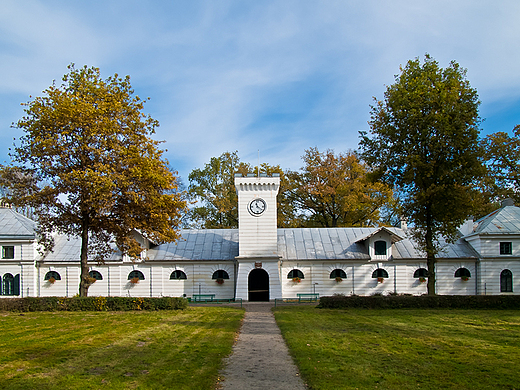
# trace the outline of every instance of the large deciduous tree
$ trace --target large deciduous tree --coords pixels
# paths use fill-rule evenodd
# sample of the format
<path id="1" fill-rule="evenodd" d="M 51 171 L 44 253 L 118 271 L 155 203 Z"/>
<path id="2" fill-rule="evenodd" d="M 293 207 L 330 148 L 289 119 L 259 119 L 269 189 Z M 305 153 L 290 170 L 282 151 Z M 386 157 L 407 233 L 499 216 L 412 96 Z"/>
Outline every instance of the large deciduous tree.
<path id="1" fill-rule="evenodd" d="M 402 195 L 402 205 L 408 219 L 414 226 L 414 235 L 421 249 L 426 253 L 428 269 L 428 294 L 435 295 L 435 257 L 440 250 L 439 239 L 441 235 L 453 242 L 457 237 L 457 228 L 473 212 L 474 187 L 484 172 L 479 141 L 479 102 L 477 93 L 466 78 L 466 70 L 453 61 L 444 69 L 427 54 L 423 63 L 418 59 L 410 60 L 397 76 L 393 85 L 387 87 L 383 100 L 377 102 L 371 107 L 370 134 L 361 131 L 361 155 L 371 168 L 375 169 L 383 180 L 396 186 Z"/>
<path id="2" fill-rule="evenodd" d="M 179 216 L 186 203 L 177 189 L 176 176 L 168 167 L 158 142 L 149 137 L 158 125 L 157 121 L 142 113 L 144 103 L 132 90 L 129 77 L 122 78 L 117 75 L 102 80 L 99 69 L 85 67 L 78 69 L 71 65 L 60 86 L 54 84 L 44 91 L 44 97 L 37 97 L 25 104 L 25 116 L 14 125 L 25 132 L 12 154 L 14 166 L 4 167 L 2 176 L 4 185 L 10 186 L 11 203 L 33 207 L 39 223 L 40 241 L 48 251 L 53 249 L 52 233 L 56 232 L 81 238 L 81 272 L 79 296 L 86 296 L 90 284 L 88 258 L 103 261 L 111 251 L 110 242 L 115 243 L 122 253 L 134 258 L 140 258 L 142 249 L 135 237 L 136 230 L 157 243 L 178 239 Z"/>
<path id="3" fill-rule="evenodd" d="M 287 198 L 298 211 L 305 226 L 341 227 L 346 226 L 367 226 L 377 224 L 381 207 L 390 201 L 392 194 L 391 189 L 383 183 L 369 181 L 367 168 L 359 160 L 355 153 L 351 152 L 336 155 L 331 149 L 321 153 L 317 148 L 309 148 L 302 157 L 304 164 L 300 172 L 288 172 L 287 177 L 289 182 Z"/>
<path id="4" fill-rule="evenodd" d="M 195 226 L 205 228 L 234 228 L 238 227 L 238 217 L 237 204 L 238 200 L 234 184 L 234 173 L 241 173 L 245 174 L 251 170 L 250 166 L 240 161 L 237 150 L 233 152 L 224 152 L 218 157 L 212 157 L 203 169 L 194 169 L 189 175 L 189 193 L 192 198 L 197 204 L 190 210 L 191 220 Z"/>
<path id="5" fill-rule="evenodd" d="M 281 186 L 278 197 L 278 226 L 283 227 L 295 226 L 293 219 L 293 209 L 286 201 L 284 189 L 285 183 L 284 172 L 278 165 L 272 166 L 266 163 L 254 167 L 247 163 L 241 162 L 237 151 L 223 153 L 218 157 L 212 157 L 203 169 L 194 169 L 189 175 L 189 193 L 195 206 L 188 212 L 192 227 L 208 228 L 238 228 L 238 199 L 234 182 L 234 175 L 237 173 L 242 175 L 264 173 L 268 175 L 279 174 L 281 178 Z"/>
<path id="6" fill-rule="evenodd" d="M 489 171 L 489 178 L 491 182 L 489 186 L 492 195 L 495 199 L 507 197 L 513 198 L 517 204 L 520 202 L 520 124 L 513 129 L 513 135 L 503 132 L 498 132 L 487 136 L 483 141 L 483 146 L 485 150 L 487 166 Z"/>

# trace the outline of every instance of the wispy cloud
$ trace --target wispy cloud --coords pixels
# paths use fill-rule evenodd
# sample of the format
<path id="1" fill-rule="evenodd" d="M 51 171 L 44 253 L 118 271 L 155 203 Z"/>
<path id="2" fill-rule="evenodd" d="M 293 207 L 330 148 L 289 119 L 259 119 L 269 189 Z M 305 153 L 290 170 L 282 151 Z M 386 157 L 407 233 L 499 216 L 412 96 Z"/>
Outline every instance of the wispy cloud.
<path id="1" fill-rule="evenodd" d="M 227 150 L 238 150 L 244 160 L 256 162 L 257 150 L 261 149 L 261 160 L 287 168 L 298 169 L 303 149 L 314 146 L 342 151 L 357 146 L 359 130 L 366 129 L 372 96 L 382 97 L 384 90 L 408 59 L 429 53 L 445 67 L 452 58 L 468 69 L 468 78 L 481 95 L 483 114 L 492 118 L 486 125 L 486 131 L 495 131 L 492 124 L 512 127 L 510 122 L 518 121 L 518 110 L 511 102 L 520 100 L 520 26 L 520 4 L 515 1 L 364 1 L 276 1 L 254 2 L 225 1 L 187 2 L 153 1 L 108 1 L 78 2 L 32 1 L 4 1 L 0 6 L 0 70 L 4 76 L 0 81 L 0 126 L 3 137 L 11 137 L 13 131 L 9 127 L 21 98 L 38 94 L 66 72 L 66 64 L 71 63 L 99 66 L 105 76 L 115 73 L 130 74 L 137 94 L 151 98 L 145 109 L 162 123 L 156 137 L 166 140 L 167 157 L 185 178 L 190 170 Z M 499 115 L 509 121 L 497 121 Z"/>

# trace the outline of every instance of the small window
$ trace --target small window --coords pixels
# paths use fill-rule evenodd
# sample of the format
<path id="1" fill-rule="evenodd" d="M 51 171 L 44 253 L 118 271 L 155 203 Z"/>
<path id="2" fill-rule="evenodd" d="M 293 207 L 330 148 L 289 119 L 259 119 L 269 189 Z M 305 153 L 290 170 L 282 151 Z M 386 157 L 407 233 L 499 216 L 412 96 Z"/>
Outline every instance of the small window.
<path id="1" fill-rule="evenodd" d="M 374 244 L 375 255 L 378 256 L 386 256 L 387 252 L 387 245 L 385 241 L 376 241 Z"/>
<path id="2" fill-rule="evenodd" d="M 100 272 L 98 271 L 93 270 L 89 272 L 89 276 L 97 280 L 103 280 L 103 278 Z"/>
<path id="3" fill-rule="evenodd" d="M 304 275 L 303 272 L 297 269 L 294 269 L 290 271 L 287 276 L 287 279 L 293 279 L 295 278 L 304 279 Z"/>
<path id="4" fill-rule="evenodd" d="M 389 277 L 387 271 L 383 269 L 380 268 L 373 271 L 372 276 L 372 278 L 387 278 Z"/>
<path id="5" fill-rule="evenodd" d="M 218 270 L 214 272 L 212 276 L 212 279 L 229 279 L 229 277 L 228 273 L 224 270 Z"/>
<path id="6" fill-rule="evenodd" d="M 471 276 L 471 274 L 469 270 L 465 268 L 459 268 L 455 273 L 454 277 L 466 278 L 470 278 Z"/>
<path id="7" fill-rule="evenodd" d="M 44 278 L 44 280 L 48 281 L 53 279 L 54 280 L 61 280 L 61 277 L 59 273 L 55 271 L 50 271 L 48 272 L 47 272 Z"/>
<path id="8" fill-rule="evenodd" d="M 183 280 L 187 279 L 186 273 L 180 270 L 176 270 L 172 272 L 170 276 L 170 280 Z"/>
<path id="9" fill-rule="evenodd" d="M 503 292 L 513 292 L 512 273 L 510 270 L 506 269 L 501 272 L 500 277 L 500 291 Z"/>
<path id="10" fill-rule="evenodd" d="M 418 268 L 414 273 L 413 277 L 416 278 L 427 278 L 428 276 L 428 270 L 424 268 Z"/>
<path id="11" fill-rule="evenodd" d="M 330 279 L 340 278 L 342 279 L 346 279 L 347 277 L 346 273 L 341 269 L 334 269 L 330 274 Z"/>
<path id="12" fill-rule="evenodd" d="M 512 243 L 510 242 L 500 242 L 500 255 L 511 255 L 512 253 Z"/>
<path id="13" fill-rule="evenodd" d="M 2 258 L 5 259 L 14 259 L 14 246 L 3 246 L 2 249 Z"/>
<path id="14" fill-rule="evenodd" d="M 140 271 L 136 270 L 132 271 L 131 271 L 128 276 L 128 280 L 136 279 L 137 278 L 139 280 L 145 280 L 144 274 Z"/>

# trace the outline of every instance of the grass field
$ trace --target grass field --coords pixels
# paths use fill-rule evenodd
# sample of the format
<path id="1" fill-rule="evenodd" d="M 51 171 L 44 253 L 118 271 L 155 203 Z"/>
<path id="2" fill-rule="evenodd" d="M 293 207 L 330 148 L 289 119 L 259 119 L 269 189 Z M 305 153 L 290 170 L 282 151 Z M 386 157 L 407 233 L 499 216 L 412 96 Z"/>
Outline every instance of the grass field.
<path id="1" fill-rule="evenodd" d="M 198 307 L 180 311 L 134 312 L 114 312 L 0 313 L 0 389 L 134 389 L 214 389 L 222 359 L 231 352 L 234 337 L 243 316 L 243 310 L 219 307 Z"/>
<path id="2" fill-rule="evenodd" d="M 418 310 L 372 310 L 362 309 L 336 310 L 318 309 L 307 306 L 283 307 L 275 309 L 275 316 L 303 377 L 311 389 L 471 389 L 520 389 L 520 311 Z"/>

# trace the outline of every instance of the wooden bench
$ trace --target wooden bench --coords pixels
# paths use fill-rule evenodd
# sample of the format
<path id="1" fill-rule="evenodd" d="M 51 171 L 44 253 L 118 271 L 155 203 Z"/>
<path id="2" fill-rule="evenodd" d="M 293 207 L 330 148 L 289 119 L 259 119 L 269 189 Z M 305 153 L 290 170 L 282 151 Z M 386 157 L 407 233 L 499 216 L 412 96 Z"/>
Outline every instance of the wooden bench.
<path id="1" fill-rule="evenodd" d="M 298 298 L 298 302 L 307 301 L 311 302 L 316 301 L 318 301 L 319 297 L 319 293 L 299 293 L 297 294 Z"/>
<path id="2" fill-rule="evenodd" d="M 215 295 L 216 294 L 194 294 L 193 297 L 194 302 L 210 302 L 214 301 Z"/>

